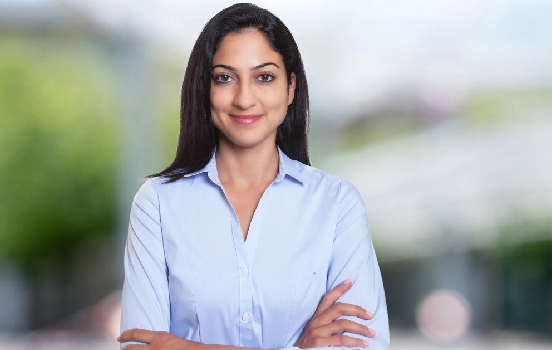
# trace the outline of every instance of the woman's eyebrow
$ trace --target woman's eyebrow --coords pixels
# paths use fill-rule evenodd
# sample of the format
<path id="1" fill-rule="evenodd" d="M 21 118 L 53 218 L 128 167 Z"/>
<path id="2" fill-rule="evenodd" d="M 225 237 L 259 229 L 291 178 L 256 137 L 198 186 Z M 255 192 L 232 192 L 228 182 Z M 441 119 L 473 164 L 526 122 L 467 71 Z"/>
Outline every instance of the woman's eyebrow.
<path id="1" fill-rule="evenodd" d="M 277 68 L 281 68 L 278 65 L 272 62 L 267 62 L 250 68 L 250 71 L 254 71 L 255 70 L 269 65 L 273 65 L 277 67 Z M 219 64 L 212 67 L 212 71 L 213 70 L 217 67 L 220 67 L 236 72 L 239 70 L 237 68 L 227 65 L 221 64 Z"/>

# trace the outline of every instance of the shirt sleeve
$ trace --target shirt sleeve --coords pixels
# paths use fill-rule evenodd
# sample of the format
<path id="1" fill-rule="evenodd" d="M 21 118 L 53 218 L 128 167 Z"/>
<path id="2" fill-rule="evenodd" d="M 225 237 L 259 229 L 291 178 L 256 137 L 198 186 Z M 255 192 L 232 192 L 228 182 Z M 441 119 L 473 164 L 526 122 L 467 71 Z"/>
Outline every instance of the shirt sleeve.
<path id="1" fill-rule="evenodd" d="M 354 284 L 337 300 L 344 303 L 359 305 L 374 315 L 373 320 L 365 320 L 355 316 L 342 315 L 339 319 L 348 319 L 366 326 L 376 331 L 376 336 L 372 338 L 348 332 L 342 333 L 348 336 L 363 339 L 369 342 L 368 348 L 342 346 L 320 347 L 315 349 L 330 350 L 367 349 L 380 350 L 387 350 L 390 346 L 390 338 L 386 300 L 381 274 L 376 255 L 371 238 L 365 204 L 357 188 L 346 180 L 342 178 L 338 197 L 339 203 L 339 211 L 328 274 L 327 287 L 328 291 L 350 277 Z M 300 348 L 292 346 L 281 350 L 299 350 Z"/>
<path id="2" fill-rule="evenodd" d="M 121 323 L 120 327 L 121 333 L 127 329 L 138 328 L 159 331 L 170 331 L 170 310 L 168 280 L 162 237 L 159 204 L 159 199 L 151 180 L 149 178 L 140 188 L 134 198 L 131 207 L 129 224 L 124 256 L 124 264 L 125 278 L 123 286 L 121 306 Z M 141 344 L 136 342 L 121 343 L 121 347 L 131 344 Z"/>

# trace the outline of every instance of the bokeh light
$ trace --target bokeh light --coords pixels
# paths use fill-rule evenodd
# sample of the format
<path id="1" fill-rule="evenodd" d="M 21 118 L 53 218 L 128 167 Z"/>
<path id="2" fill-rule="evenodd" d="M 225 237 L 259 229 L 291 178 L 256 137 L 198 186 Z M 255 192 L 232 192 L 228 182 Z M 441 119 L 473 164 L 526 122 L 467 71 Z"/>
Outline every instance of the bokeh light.
<path id="1" fill-rule="evenodd" d="M 458 340 L 468 332 L 471 320 L 471 309 L 468 303 L 464 297 L 456 291 L 443 289 L 433 291 L 424 297 L 418 306 L 416 312 L 416 319 L 419 329 L 430 339 L 436 342 L 450 343 Z"/>

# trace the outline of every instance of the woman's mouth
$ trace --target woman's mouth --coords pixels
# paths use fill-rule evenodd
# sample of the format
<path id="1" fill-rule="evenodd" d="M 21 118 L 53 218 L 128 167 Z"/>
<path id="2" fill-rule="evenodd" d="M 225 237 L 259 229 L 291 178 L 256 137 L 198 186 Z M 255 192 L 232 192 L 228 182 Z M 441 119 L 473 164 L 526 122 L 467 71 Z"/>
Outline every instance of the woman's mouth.
<path id="1" fill-rule="evenodd" d="M 263 115 L 230 115 L 235 121 L 241 124 L 249 124 L 253 123 L 259 119 Z"/>

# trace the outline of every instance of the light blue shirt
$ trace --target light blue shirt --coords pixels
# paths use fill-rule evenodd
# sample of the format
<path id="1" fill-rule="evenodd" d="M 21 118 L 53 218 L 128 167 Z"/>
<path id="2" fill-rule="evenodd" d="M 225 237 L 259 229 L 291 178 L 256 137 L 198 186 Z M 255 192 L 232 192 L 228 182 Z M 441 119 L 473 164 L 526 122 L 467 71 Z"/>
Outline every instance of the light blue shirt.
<path id="1" fill-rule="evenodd" d="M 359 305 L 375 315 L 372 320 L 364 320 L 354 316 L 340 316 L 365 325 L 378 332 L 375 338 L 344 332 L 350 336 L 365 339 L 373 350 L 388 349 L 390 342 L 386 301 L 380 270 L 370 235 L 365 204 L 357 188 L 346 180 L 289 158 L 277 145 L 279 156 L 279 173 L 263 194 L 254 213 L 245 242 L 237 216 L 218 177 L 214 149 L 210 161 L 204 168 L 170 184 L 163 184 L 161 178 L 148 179 L 139 189 L 133 200 L 124 258 L 125 276 L 122 299 L 121 332 L 133 328 L 167 331 L 186 339 L 205 343 L 269 349 L 299 350 L 293 345 L 312 316 L 324 294 L 348 278 L 353 279 L 353 285 L 338 301 Z M 325 347 L 329 350 L 347 349 L 351 347 Z"/>

